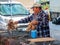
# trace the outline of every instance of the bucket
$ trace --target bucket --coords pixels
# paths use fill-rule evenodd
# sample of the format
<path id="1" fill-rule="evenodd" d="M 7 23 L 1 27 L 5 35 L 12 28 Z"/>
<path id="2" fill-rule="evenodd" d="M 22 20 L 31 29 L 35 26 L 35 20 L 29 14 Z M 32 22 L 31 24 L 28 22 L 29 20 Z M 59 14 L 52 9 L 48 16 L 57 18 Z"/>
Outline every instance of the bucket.
<path id="1" fill-rule="evenodd" d="M 37 30 L 31 30 L 31 34 L 30 32 L 31 35 L 31 38 L 37 38 Z"/>

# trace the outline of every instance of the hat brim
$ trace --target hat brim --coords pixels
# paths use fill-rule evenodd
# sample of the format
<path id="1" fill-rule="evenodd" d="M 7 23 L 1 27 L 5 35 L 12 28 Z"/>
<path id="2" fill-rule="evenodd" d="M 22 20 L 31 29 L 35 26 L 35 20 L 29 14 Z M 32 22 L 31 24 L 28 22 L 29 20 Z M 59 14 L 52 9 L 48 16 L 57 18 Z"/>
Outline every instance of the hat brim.
<path id="1" fill-rule="evenodd" d="M 35 7 L 31 7 L 31 9 L 35 8 L 36 7 L 38 8 L 42 6 L 34 6 Z"/>

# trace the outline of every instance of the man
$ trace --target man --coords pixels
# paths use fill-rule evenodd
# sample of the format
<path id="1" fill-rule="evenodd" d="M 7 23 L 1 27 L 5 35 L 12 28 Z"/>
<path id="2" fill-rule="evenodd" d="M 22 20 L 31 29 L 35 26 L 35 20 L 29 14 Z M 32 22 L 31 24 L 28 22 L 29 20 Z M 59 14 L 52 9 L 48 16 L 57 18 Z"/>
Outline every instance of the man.
<path id="1" fill-rule="evenodd" d="M 49 25 L 49 21 L 48 16 L 42 9 L 41 5 L 37 3 L 35 4 L 34 4 L 32 8 L 34 12 L 32 15 L 26 18 L 15 22 L 15 24 L 21 23 L 25 23 L 32 22 L 34 24 L 36 20 L 38 23 L 36 27 L 36 29 L 38 32 L 38 37 L 50 37 Z"/>

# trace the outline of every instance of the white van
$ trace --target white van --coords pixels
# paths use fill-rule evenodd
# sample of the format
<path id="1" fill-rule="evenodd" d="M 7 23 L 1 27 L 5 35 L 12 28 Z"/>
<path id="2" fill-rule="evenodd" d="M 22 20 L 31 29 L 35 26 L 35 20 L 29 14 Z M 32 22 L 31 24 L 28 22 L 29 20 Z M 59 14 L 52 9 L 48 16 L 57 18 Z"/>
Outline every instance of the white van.
<path id="1" fill-rule="evenodd" d="M 25 18 L 30 15 L 30 12 L 24 7 L 23 4 L 19 2 L 14 2 L 12 1 L 12 2 L 0 2 L 0 16 L 1 18 L 0 18 L 0 24 L 1 26 L 0 27 L 2 27 L 2 28 L 0 28 L 0 29 L 6 29 L 6 26 L 8 22 L 8 20 L 12 18 L 14 21 L 18 21 L 18 20 Z M 26 23 L 24 23 L 23 24 L 21 23 L 21 24 L 17 24 L 21 26 L 22 25 L 22 28 L 21 29 L 23 29 L 23 28 L 25 25 L 28 25 Z M 11 15 L 12 15 L 12 16 Z M 3 28 L 4 27 L 4 28 Z M 24 30 L 25 30 L 25 29 Z"/>

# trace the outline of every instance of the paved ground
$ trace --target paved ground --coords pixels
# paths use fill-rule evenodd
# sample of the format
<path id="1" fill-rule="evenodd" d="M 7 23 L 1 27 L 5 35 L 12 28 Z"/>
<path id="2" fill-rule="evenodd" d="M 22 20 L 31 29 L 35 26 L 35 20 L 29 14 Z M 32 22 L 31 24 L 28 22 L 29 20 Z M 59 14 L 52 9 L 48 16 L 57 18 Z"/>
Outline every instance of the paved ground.
<path id="1" fill-rule="evenodd" d="M 0 33 L 0 35 L 2 35 L 3 37 L 12 37 L 13 39 L 16 40 L 14 41 L 15 44 L 17 42 L 18 43 L 17 45 L 19 45 L 21 42 L 23 45 L 25 44 L 25 45 L 27 45 L 26 43 L 28 43 L 28 42 L 26 42 L 26 40 L 28 37 L 24 35 L 27 35 L 28 33 L 25 32 L 20 32 L 20 31 L 13 31 L 13 33 L 12 32 L 10 36 L 8 32 L 3 32 L 3 33 Z M 60 41 L 56 41 L 53 43 L 53 45 L 60 45 Z M 34 43 L 33 45 L 43 45 L 40 43 L 37 44 L 37 43 Z M 13 42 L 13 40 L 11 40 L 11 38 L 10 38 L 10 42 Z M 15 39 L 14 37 L 16 37 Z M 20 43 L 18 43 L 19 41 Z M 48 45 L 48 43 L 46 45 Z M 12 34 L 14 34 L 12 35 Z M 20 37 L 18 38 L 18 37 Z M 17 41 L 15 42 L 15 41 Z M 12 45 L 12 44 L 11 45 Z M 28 44 L 29 45 L 29 44 Z"/>

